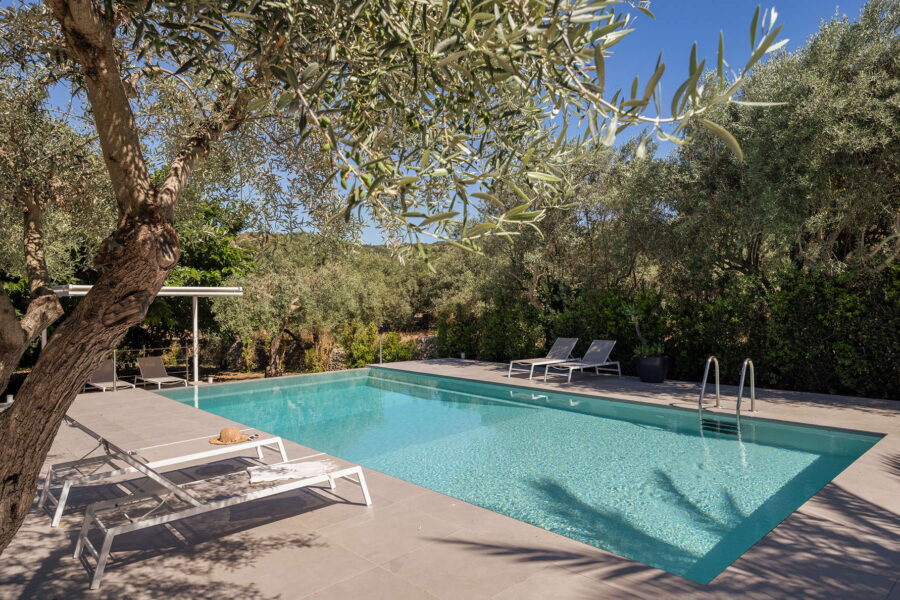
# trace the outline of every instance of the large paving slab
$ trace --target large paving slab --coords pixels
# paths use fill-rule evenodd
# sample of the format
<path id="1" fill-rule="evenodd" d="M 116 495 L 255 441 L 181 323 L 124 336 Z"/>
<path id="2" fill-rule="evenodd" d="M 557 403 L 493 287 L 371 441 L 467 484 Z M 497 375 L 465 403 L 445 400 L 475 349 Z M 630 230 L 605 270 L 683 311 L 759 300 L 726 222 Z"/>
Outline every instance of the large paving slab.
<path id="1" fill-rule="evenodd" d="M 395 478 L 366 469 L 374 505 L 363 506 L 357 486 L 342 484 L 333 493 L 326 489 L 298 491 L 191 519 L 178 529 L 188 545 L 164 529 L 121 538 L 99 591 L 89 592 L 87 573 L 71 555 L 79 517 L 77 501 L 60 528 L 50 528 L 48 516 L 34 508 L 0 562 L 0 599 L 127 598 L 370 599 L 443 598 L 453 599 L 602 598 L 745 598 L 900 599 L 900 402 L 759 390 L 758 417 L 879 432 L 886 437 L 709 584 L 701 585 Z M 167 454 L 169 442 L 191 438 L 196 449 L 208 448 L 207 437 L 228 425 L 247 427 L 144 390 L 81 394 L 69 414 L 125 448 L 154 447 L 141 453 L 150 458 Z M 698 385 L 688 383 L 644 384 L 630 377 L 576 376 L 571 384 L 506 377 L 506 365 L 453 360 L 394 362 L 392 368 L 642 402 L 695 407 Z M 80 457 L 94 445 L 92 438 L 63 425 L 48 457 L 48 464 Z M 290 458 L 311 454 L 317 450 L 287 442 Z M 733 398 L 734 389 L 723 386 L 723 396 Z M 732 399 L 723 410 L 734 410 Z"/>

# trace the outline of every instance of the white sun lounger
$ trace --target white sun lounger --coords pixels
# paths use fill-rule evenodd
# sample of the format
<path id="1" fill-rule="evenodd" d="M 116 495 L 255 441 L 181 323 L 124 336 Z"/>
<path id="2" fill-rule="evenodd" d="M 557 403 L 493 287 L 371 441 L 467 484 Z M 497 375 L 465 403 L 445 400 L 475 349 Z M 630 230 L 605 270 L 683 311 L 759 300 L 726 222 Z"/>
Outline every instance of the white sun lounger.
<path id="1" fill-rule="evenodd" d="M 75 548 L 74 557 L 81 560 L 92 576 L 90 589 L 99 588 L 115 536 L 160 525 L 167 525 L 175 521 L 298 489 L 327 484 L 331 490 L 335 490 L 336 480 L 342 478 L 350 481 L 361 487 L 365 506 L 372 503 L 361 466 L 343 463 L 334 463 L 334 469 L 318 475 L 290 480 L 278 480 L 252 484 L 247 470 L 176 485 L 161 474 L 153 472 L 163 489 L 149 493 L 132 495 L 126 498 L 99 502 L 88 506 Z M 88 538 L 94 528 L 102 534 L 99 548 Z M 318 454 L 289 462 L 294 463 L 323 456 Z M 95 561 L 92 568 L 88 556 Z"/>
<path id="2" fill-rule="evenodd" d="M 598 375 L 600 371 L 614 372 L 621 376 L 620 361 L 609 361 L 609 357 L 616 342 L 615 340 L 594 340 L 585 354 L 581 359 L 550 364 L 545 367 L 544 381 L 546 381 L 550 369 L 555 369 L 568 374 L 567 382 L 571 382 L 572 372 L 593 368 Z"/>
<path id="3" fill-rule="evenodd" d="M 168 374 L 163 363 L 162 357 L 157 356 L 137 358 L 140 374 L 136 379 L 137 380 L 152 384 L 156 384 L 159 390 L 163 385 L 176 384 L 188 385 L 187 379 L 172 376 Z"/>
<path id="4" fill-rule="evenodd" d="M 578 338 L 557 338 L 546 357 L 541 358 L 523 359 L 511 361 L 509 366 L 508 377 L 510 377 L 514 368 L 529 369 L 529 380 L 533 377 L 535 367 L 544 366 L 552 364 L 565 362 L 570 358 L 572 351 L 577 343 Z"/>
<path id="5" fill-rule="evenodd" d="M 123 450 L 107 442 L 100 435 L 67 416 L 65 420 L 66 424 L 80 429 L 98 442 L 97 446 L 80 459 L 51 465 L 47 474 L 39 498 L 38 507 L 49 511 L 54 506 L 50 527 L 58 526 L 65 509 L 68 498 L 72 488 L 101 482 L 144 471 L 141 465 L 151 469 L 184 464 L 209 458 L 255 449 L 258 461 L 264 465 L 263 448 L 278 453 L 282 462 L 288 460 L 282 439 L 278 437 L 260 438 L 234 444 L 213 447 L 203 451 L 186 454 L 175 454 L 189 445 L 196 447 L 198 442 L 208 439 L 209 435 L 201 437 L 128 451 Z M 171 451 L 171 456 L 152 461 L 145 460 L 140 453 L 155 450 L 158 454 L 163 447 Z M 127 480 L 112 482 L 119 491 L 127 494 L 132 492 Z M 99 449 L 103 449 L 103 454 L 91 456 Z M 55 486 L 59 486 L 58 496 L 54 492 Z"/>
<path id="6" fill-rule="evenodd" d="M 135 388 L 135 384 L 118 379 L 116 372 L 116 366 L 114 360 L 110 358 L 103 361 L 95 372 L 93 373 L 85 384 L 86 387 L 91 387 L 99 389 L 104 392 L 110 389 L 114 391 L 120 387 L 127 388 Z"/>

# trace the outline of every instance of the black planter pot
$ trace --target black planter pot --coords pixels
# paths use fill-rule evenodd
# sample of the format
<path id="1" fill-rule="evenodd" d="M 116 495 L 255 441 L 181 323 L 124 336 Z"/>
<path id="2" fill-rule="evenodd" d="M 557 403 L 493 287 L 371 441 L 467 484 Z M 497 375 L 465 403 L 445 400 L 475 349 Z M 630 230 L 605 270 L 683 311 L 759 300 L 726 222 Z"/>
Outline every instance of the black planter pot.
<path id="1" fill-rule="evenodd" d="M 666 378 L 669 366 L 669 360 L 668 356 L 656 356 L 652 357 L 640 357 L 634 359 L 634 364 L 637 374 L 642 382 L 657 383 L 663 382 Z"/>

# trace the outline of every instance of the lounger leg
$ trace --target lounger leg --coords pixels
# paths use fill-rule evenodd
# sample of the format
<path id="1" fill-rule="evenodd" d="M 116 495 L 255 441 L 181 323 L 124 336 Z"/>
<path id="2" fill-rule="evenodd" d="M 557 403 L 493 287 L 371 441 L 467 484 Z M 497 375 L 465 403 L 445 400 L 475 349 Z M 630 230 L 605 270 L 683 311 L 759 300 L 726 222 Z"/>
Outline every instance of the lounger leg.
<path id="1" fill-rule="evenodd" d="M 336 488 L 336 483 L 334 478 L 329 476 L 329 482 L 330 488 L 333 492 Z"/>
<path id="2" fill-rule="evenodd" d="M 279 438 L 277 441 L 277 445 L 283 462 L 285 462 L 288 460 L 285 448 L 281 439 Z"/>
<path id="3" fill-rule="evenodd" d="M 531 380 L 533 377 L 534 365 L 531 365 L 529 376 L 529 380 Z"/>
<path id="4" fill-rule="evenodd" d="M 511 362 L 509 366 L 508 374 L 507 376 L 508 378 L 511 377 L 512 367 L 513 369 L 513 363 Z"/>
<path id="5" fill-rule="evenodd" d="M 94 590 L 99 588 L 104 570 L 109 557 L 109 554 L 112 542 L 115 534 L 107 533 L 104 537 L 103 543 L 98 554 L 98 558 L 93 577 L 91 582 L 90 589 Z"/>
<path id="6" fill-rule="evenodd" d="M 549 367 L 549 365 L 547 365 L 546 367 L 545 365 L 545 370 L 543 380 L 545 383 L 547 380 L 548 373 Z"/>
<path id="7" fill-rule="evenodd" d="M 365 477 L 361 468 L 358 468 L 357 473 L 359 483 L 364 497 L 365 503 L 367 506 L 372 504 L 372 503 Z"/>
<path id="8" fill-rule="evenodd" d="M 93 507 L 89 506 L 86 511 L 76 544 L 74 552 L 74 558 L 78 559 L 82 551 L 84 542 L 88 533 L 91 524 L 94 518 L 94 512 Z"/>
<path id="9" fill-rule="evenodd" d="M 571 381 L 572 375 L 575 369 L 574 368 L 570 368 L 569 370 L 567 383 L 571 383 Z"/>
<path id="10" fill-rule="evenodd" d="M 256 447 L 258 459 L 261 461 L 265 460 L 264 459 L 263 451 L 262 446 L 258 446 Z"/>
<path id="11" fill-rule="evenodd" d="M 47 499 L 49 495 L 49 491 L 52 484 L 54 473 L 52 465 L 49 468 L 42 488 L 38 506 L 43 509 L 46 505 Z"/>
<path id="12" fill-rule="evenodd" d="M 72 484 L 71 479 L 64 482 L 54 514 L 51 523 L 51 527 L 57 527 L 61 519 Z"/>

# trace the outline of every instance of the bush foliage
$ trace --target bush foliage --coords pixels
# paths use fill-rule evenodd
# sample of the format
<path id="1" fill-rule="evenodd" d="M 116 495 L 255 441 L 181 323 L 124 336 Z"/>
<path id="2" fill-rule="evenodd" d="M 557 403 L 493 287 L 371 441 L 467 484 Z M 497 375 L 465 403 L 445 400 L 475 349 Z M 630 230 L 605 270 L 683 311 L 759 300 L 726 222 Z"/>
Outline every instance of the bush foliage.
<path id="1" fill-rule="evenodd" d="M 340 345 L 344 352 L 346 368 L 356 368 L 378 363 L 379 359 L 384 363 L 411 360 L 416 356 L 416 347 L 413 341 L 404 342 L 398 332 L 379 333 L 377 325 L 373 322 L 366 324 L 354 322 L 342 328 L 339 338 Z M 379 338 L 381 343 L 379 348 Z"/>
<path id="2" fill-rule="evenodd" d="M 639 354 L 639 341 L 627 314 L 634 301 L 646 307 L 642 324 L 647 338 L 662 341 L 671 360 L 670 376 L 676 379 L 699 380 L 706 357 L 713 354 L 720 359 L 723 380 L 735 384 L 743 358 L 753 357 L 760 385 L 778 388 L 879 397 L 896 397 L 900 383 L 900 329 L 897 324 L 900 307 L 900 266 L 895 265 L 878 274 L 832 276 L 794 272 L 786 273 L 772 292 L 762 295 L 733 290 L 699 304 L 675 296 L 639 292 L 632 296 L 620 289 L 576 294 L 562 311 L 543 315 L 542 322 L 527 323 L 526 315 L 533 315 L 535 309 L 515 296 L 499 298 L 477 315 L 460 305 L 438 315 L 438 349 L 442 356 L 457 356 L 464 351 L 468 358 L 501 361 L 544 354 L 556 337 L 579 337 L 578 355 L 593 339 L 617 339 L 613 358 L 622 360 L 625 373 L 633 373 L 631 358 Z"/>

